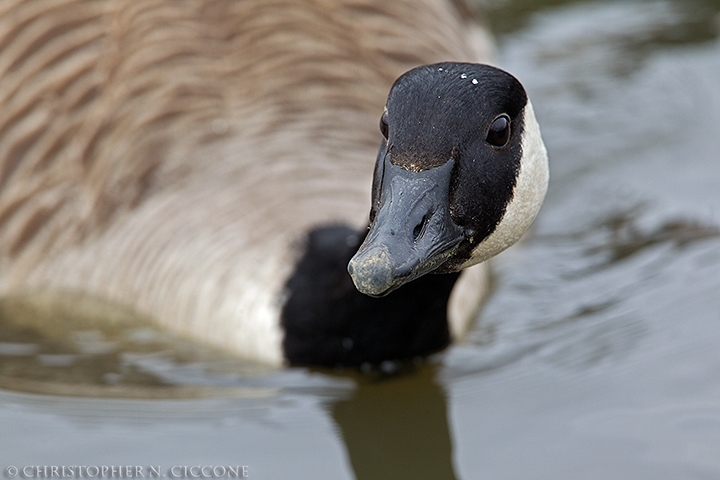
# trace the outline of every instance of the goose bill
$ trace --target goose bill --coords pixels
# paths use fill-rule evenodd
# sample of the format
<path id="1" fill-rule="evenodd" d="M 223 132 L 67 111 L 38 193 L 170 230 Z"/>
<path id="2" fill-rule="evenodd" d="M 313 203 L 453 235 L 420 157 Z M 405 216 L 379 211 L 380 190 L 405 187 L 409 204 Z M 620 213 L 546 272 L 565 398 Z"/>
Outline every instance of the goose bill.
<path id="1" fill-rule="evenodd" d="M 449 207 L 449 190 L 454 161 L 450 160 L 440 166 L 418 172 L 405 169 L 390 162 L 390 155 L 386 155 L 380 194 L 380 204 L 367 236 L 347 268 L 357 289 L 361 292 L 374 297 L 380 297 L 419 277 L 435 270 L 452 256 L 460 243 L 465 237 L 463 228 L 456 225 L 451 218 Z"/>

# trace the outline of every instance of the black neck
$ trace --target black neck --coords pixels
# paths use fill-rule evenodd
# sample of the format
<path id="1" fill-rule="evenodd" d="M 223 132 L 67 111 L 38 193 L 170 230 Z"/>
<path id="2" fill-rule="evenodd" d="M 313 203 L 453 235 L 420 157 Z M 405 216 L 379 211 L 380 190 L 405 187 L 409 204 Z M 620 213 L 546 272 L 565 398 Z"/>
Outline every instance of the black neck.
<path id="1" fill-rule="evenodd" d="M 376 364 L 386 360 L 403 360 L 436 352 L 446 347 L 450 339 L 446 312 L 449 295 L 459 274 L 426 275 L 402 287 L 385 297 L 373 298 L 357 292 L 346 269 L 348 262 L 362 241 L 363 235 L 345 226 L 328 226 L 315 229 L 309 233 L 304 253 L 286 286 L 288 297 L 281 314 L 281 321 L 285 331 L 283 346 L 284 354 L 290 365 L 357 366 L 365 363 Z"/>

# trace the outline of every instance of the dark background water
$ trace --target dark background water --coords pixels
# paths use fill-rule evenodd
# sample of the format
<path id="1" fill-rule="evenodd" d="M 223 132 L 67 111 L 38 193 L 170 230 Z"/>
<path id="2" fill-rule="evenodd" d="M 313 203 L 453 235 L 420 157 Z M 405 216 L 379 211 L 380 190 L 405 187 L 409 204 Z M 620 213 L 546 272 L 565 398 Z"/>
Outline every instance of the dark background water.
<path id="1" fill-rule="evenodd" d="M 174 339 L 119 312 L 115 327 L 102 330 L 68 313 L 28 311 L 18 299 L 0 304 L 0 467 L 32 465 L 159 465 L 164 473 L 174 465 L 249 465 L 250 478 L 283 479 L 405 478 L 522 479 L 720 479 L 720 39 L 720 1 L 498 1 L 484 2 L 498 42 L 498 64 L 518 76 L 529 90 L 551 157 L 551 184 L 547 200 L 531 236 L 495 260 L 495 290 L 469 338 L 409 374 L 391 378 L 300 370 L 266 371 Z M 71 327 L 35 337 L 32 322 L 48 314 L 71 323 Z"/>

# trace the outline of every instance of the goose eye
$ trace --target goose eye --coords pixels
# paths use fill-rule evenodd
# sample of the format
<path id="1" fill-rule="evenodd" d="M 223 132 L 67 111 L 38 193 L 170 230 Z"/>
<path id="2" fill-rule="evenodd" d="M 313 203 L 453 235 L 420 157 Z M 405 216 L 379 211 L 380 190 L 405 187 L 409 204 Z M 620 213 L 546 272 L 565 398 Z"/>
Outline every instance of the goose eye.
<path id="1" fill-rule="evenodd" d="M 380 130 L 387 141 L 388 138 L 388 131 L 389 127 L 388 122 L 388 113 L 386 108 L 381 117 L 379 127 L 380 125 Z"/>
<path id="2" fill-rule="evenodd" d="M 490 126 L 486 139 L 487 142 L 492 145 L 498 147 L 502 147 L 506 145 L 509 139 L 510 133 L 510 119 L 505 113 L 495 118 Z"/>

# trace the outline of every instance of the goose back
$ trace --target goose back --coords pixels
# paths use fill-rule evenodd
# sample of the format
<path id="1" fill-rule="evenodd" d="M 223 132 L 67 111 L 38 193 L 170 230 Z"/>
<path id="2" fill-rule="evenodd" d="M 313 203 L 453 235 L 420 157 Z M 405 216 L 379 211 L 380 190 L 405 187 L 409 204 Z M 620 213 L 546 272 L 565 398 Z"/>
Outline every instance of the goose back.
<path id="1" fill-rule="evenodd" d="M 315 226 L 336 224 L 360 230 L 366 225 L 373 163 L 379 140 L 377 123 L 388 89 L 397 75 L 419 64 L 451 59 L 473 61 L 488 59 L 474 27 L 465 21 L 454 4 L 440 0 L 145 0 L 6 0 L 0 6 L 0 294 L 51 289 L 81 291 L 129 305 L 180 332 L 269 363 L 282 364 L 282 331 L 277 318 L 285 299 L 282 292 L 301 253 L 303 238 Z"/>

